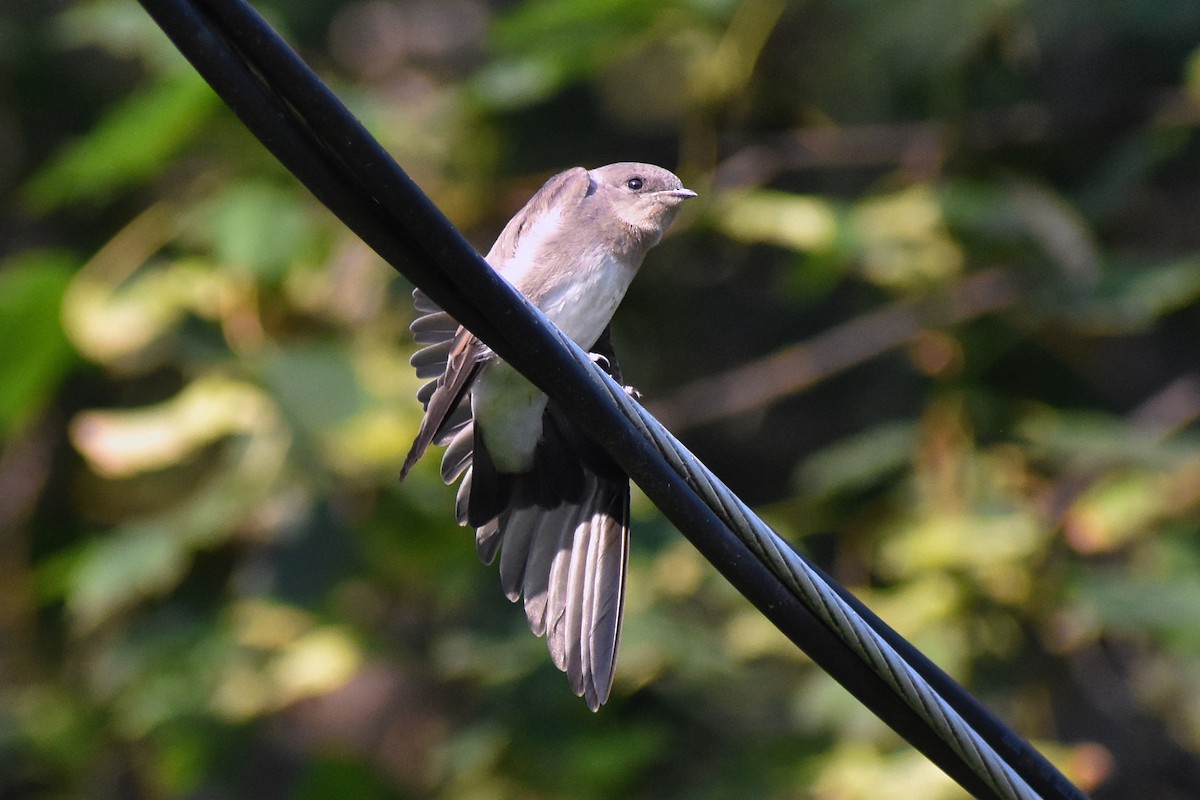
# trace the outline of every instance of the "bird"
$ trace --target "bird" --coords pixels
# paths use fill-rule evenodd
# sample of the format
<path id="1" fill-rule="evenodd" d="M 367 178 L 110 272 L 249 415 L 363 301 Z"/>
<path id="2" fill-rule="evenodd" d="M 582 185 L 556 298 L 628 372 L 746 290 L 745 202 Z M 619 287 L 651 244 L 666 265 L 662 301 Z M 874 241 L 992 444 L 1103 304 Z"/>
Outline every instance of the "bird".
<path id="1" fill-rule="evenodd" d="M 454 506 L 458 524 L 475 528 L 477 553 L 485 564 L 498 559 L 502 590 L 513 603 L 522 600 L 532 633 L 546 638 L 553 663 L 567 675 L 571 688 L 594 712 L 610 697 L 622 622 L 629 541 L 629 479 L 625 472 L 550 399 L 418 289 L 413 294 L 417 315 L 410 328 L 420 348 L 410 360 L 420 378 L 432 378 L 417 394 L 426 411 L 400 474 L 402 481 L 431 444 L 445 445 L 440 474 L 446 485 L 461 479 Z M 505 226 L 484 260 L 620 383 L 622 379 L 611 344 L 609 324 L 648 250 L 658 244 L 685 200 L 697 196 L 672 172 L 651 164 L 622 162 L 591 169 L 575 167 L 552 176 Z"/>

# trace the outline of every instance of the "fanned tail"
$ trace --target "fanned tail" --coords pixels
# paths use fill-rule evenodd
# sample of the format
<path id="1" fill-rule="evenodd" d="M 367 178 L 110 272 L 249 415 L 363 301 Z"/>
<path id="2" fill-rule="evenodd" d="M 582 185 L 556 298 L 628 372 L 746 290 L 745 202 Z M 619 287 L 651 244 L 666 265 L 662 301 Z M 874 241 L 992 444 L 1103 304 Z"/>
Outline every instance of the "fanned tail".
<path id="1" fill-rule="evenodd" d="M 481 560 L 490 563 L 499 555 L 502 588 L 513 603 L 523 599 L 529 626 L 536 635 L 545 636 L 553 662 L 567 674 L 571 687 L 594 711 L 608 699 L 612 684 L 622 621 L 629 538 L 629 486 L 627 477 L 598 446 L 583 437 L 551 403 L 544 422 L 546 430 L 530 472 L 506 477 L 512 481 L 509 506 L 477 528 L 477 546 Z M 469 469 L 459 492 L 459 508 L 469 507 L 476 488 L 472 473 L 479 465 Z M 574 464 L 574 470 L 562 469 L 567 460 Z M 577 459 L 564 458 L 564 451 Z"/>
<path id="2" fill-rule="evenodd" d="M 414 292 L 414 302 L 421 315 L 410 327 L 417 342 L 425 346 L 412 357 L 419 376 L 434 378 L 417 393 L 427 411 L 400 474 L 402 479 L 432 443 L 447 445 L 440 472 L 447 485 L 461 478 L 455 511 L 458 522 L 475 528 L 479 557 L 490 564 L 499 556 L 502 589 L 512 602 L 523 600 L 530 629 L 545 638 L 554 664 L 566 673 L 572 689 L 594 710 L 606 701 L 611 690 L 622 622 L 629 535 L 629 485 L 627 476 L 604 451 L 579 431 L 553 401 L 548 403 L 532 468 L 521 475 L 498 472 L 471 418 L 470 388 L 489 351 L 418 290 Z M 617 380 L 621 379 L 606 330 L 592 350 L 603 357 L 600 362 Z"/>

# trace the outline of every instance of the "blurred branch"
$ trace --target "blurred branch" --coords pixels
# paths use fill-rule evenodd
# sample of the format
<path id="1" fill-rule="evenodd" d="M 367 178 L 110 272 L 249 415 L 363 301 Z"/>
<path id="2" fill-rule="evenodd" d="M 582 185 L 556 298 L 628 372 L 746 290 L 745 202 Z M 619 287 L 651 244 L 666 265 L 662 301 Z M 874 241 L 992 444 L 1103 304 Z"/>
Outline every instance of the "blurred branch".
<path id="1" fill-rule="evenodd" d="M 907 343 L 928 327 L 956 325 L 1009 307 L 1019 300 L 1020 290 L 1014 278 L 1002 270 L 994 269 L 971 275 L 946 290 L 916 301 L 900 301 L 843 323 L 803 343 L 792 345 L 761 359 L 689 384 L 649 407 L 653 414 L 674 430 L 684 429 L 763 409 L 792 394 L 796 394 L 833 375 Z"/>
<path id="2" fill-rule="evenodd" d="M 1129 416 L 1132 427 L 1163 438 L 1184 428 L 1200 419 L 1200 375 L 1189 373 L 1176 378 L 1133 410 Z"/>
<path id="3" fill-rule="evenodd" d="M 1126 417 L 1131 441 L 1143 441 L 1157 450 L 1173 436 L 1180 433 L 1200 418 L 1200 376 L 1190 372 L 1175 378 L 1132 410 Z M 1110 475 L 1110 471 L 1098 467 L 1093 459 L 1080 458 L 1063 471 L 1056 480 L 1047 484 L 1042 494 L 1042 503 L 1049 518 L 1063 530 L 1067 542 L 1079 552 L 1089 553 L 1110 547 L 1112 543 L 1092 532 L 1092 526 L 1075 511 L 1076 503 Z M 1184 475 L 1180 486 L 1170 493 L 1172 503 L 1182 509 L 1200 504 L 1200 489 L 1189 473 Z"/>
<path id="4" fill-rule="evenodd" d="M 1045 104 L 1031 102 L 970 113 L 962 120 L 931 120 L 855 125 L 840 125 L 794 130 L 737 150 L 725 159 L 715 169 L 713 185 L 722 190 L 765 185 L 783 171 L 856 167 L 885 167 L 900 165 L 920 174 L 936 173 L 952 144 L 961 142 L 980 152 L 1015 145 L 1027 145 L 1051 139 L 1066 129 L 1057 123 L 1056 110 Z M 1200 126 L 1200 103 L 1183 91 L 1166 91 L 1144 102 L 1150 125 L 1169 128 L 1192 128 Z"/>
<path id="5" fill-rule="evenodd" d="M 719 158 L 719 143 L 714 122 L 714 111 L 732 100 L 743 96 L 764 48 L 785 10 L 785 4 L 777 0 L 744 0 L 735 11 L 719 44 L 705 56 L 698 60 L 688 88 L 693 99 L 684 125 L 680 148 L 680 164 L 708 174 Z"/>
<path id="6" fill-rule="evenodd" d="M 780 172 L 804 169 L 906 165 L 920 172 L 930 172 L 944 161 L 948 143 L 957 132 L 951 123 L 938 120 L 839 126 L 795 130 L 738 150 L 717 166 L 713 184 L 721 190 L 764 185 Z M 960 135 L 976 149 L 989 150 L 1005 145 L 1035 142 L 1047 138 L 1053 130 L 1051 112 L 1042 103 L 1022 103 L 1004 109 L 975 112 L 963 123 Z"/>

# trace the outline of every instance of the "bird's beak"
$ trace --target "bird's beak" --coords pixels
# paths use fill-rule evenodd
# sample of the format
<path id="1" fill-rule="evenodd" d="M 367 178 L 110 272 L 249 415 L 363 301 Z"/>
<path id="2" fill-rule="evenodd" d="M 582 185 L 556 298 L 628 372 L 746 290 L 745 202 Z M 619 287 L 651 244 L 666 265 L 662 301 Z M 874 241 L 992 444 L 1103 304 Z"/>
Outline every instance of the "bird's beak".
<path id="1" fill-rule="evenodd" d="M 681 200 L 693 198 L 697 197 L 697 193 L 687 188 L 682 188 L 674 190 L 668 190 L 660 193 L 668 196 L 678 198 Z"/>

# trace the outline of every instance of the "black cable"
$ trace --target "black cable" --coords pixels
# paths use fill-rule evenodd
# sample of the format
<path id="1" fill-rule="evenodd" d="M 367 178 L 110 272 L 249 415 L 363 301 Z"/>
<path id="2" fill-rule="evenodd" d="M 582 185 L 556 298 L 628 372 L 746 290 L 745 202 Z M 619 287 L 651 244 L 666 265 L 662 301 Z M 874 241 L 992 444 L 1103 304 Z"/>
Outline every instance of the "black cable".
<path id="1" fill-rule="evenodd" d="M 779 578 L 779 574 L 732 532 L 715 509 L 684 482 L 681 472 L 620 409 L 596 369 L 574 357 L 549 323 L 494 273 L 387 153 L 257 13 L 239 0 L 141 0 L 142 4 L 208 82 L 270 151 L 368 245 L 568 410 L 579 425 L 605 446 L 660 509 L 743 594 L 835 679 L 970 792 L 980 797 L 1002 796 L 911 707 Z M 1038 753 L 841 587 L 826 579 L 840 597 L 952 707 L 1031 789 L 1043 797 L 1079 798 L 1084 796 Z"/>

